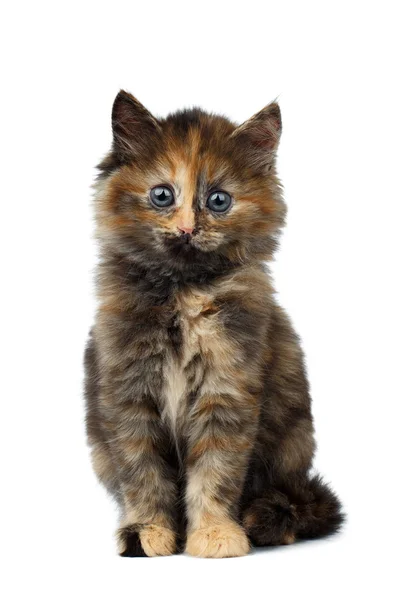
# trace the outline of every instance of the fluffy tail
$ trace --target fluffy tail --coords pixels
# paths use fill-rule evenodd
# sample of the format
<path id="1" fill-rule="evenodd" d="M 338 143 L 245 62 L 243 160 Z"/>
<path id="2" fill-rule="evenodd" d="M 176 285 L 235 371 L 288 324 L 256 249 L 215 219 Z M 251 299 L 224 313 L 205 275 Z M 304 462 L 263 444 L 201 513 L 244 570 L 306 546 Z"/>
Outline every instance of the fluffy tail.
<path id="1" fill-rule="evenodd" d="M 322 480 L 320 476 L 315 476 L 311 478 L 306 476 L 283 482 L 278 486 L 269 488 L 263 496 L 252 501 L 243 514 L 243 524 L 252 543 L 257 546 L 288 544 L 300 539 L 313 539 L 328 536 L 338 531 L 342 525 L 345 517 L 339 500 L 333 491 Z"/>

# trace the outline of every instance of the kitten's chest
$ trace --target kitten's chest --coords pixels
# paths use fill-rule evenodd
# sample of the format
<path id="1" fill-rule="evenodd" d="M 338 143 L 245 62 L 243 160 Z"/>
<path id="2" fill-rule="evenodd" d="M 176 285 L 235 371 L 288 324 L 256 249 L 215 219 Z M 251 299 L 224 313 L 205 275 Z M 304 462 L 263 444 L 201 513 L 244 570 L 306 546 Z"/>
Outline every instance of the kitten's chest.
<path id="1" fill-rule="evenodd" d="M 199 391 L 204 380 L 207 363 L 211 360 L 215 351 L 216 340 L 220 330 L 217 307 L 211 294 L 192 291 L 178 294 L 176 301 L 176 309 L 173 334 L 170 346 L 167 350 L 166 358 L 164 366 L 163 417 L 175 431 L 179 420 L 183 419 L 187 411 L 190 398 Z"/>

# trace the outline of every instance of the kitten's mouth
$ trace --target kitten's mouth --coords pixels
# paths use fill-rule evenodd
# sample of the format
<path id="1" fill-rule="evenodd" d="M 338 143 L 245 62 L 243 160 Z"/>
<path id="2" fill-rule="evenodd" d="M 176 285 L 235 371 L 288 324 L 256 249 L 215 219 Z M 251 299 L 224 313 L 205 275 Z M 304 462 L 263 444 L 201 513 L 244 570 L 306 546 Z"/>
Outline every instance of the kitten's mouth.
<path id="1" fill-rule="evenodd" d="M 185 233 L 178 237 L 178 243 L 182 245 L 183 247 L 187 247 L 192 241 L 192 235 L 188 233 Z"/>
<path id="2" fill-rule="evenodd" d="M 169 250 L 172 252 L 174 256 L 182 256 L 186 258 L 190 258 L 197 254 L 200 250 L 195 242 L 194 237 L 190 234 L 185 233 L 179 236 L 171 237 L 166 238 L 165 243 Z"/>

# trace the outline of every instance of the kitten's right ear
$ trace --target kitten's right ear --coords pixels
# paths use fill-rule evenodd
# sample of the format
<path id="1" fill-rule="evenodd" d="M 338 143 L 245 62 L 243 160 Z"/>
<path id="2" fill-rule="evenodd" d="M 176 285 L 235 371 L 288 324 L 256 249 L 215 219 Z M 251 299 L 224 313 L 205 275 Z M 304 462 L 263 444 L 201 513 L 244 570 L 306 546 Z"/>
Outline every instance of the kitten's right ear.
<path id="1" fill-rule="evenodd" d="M 144 153 L 149 144 L 150 140 L 159 135 L 161 131 L 160 125 L 156 118 L 135 98 L 126 91 L 121 90 L 116 97 L 113 105 L 112 112 L 113 148 L 114 153 L 123 161 L 128 161 L 140 156 Z"/>

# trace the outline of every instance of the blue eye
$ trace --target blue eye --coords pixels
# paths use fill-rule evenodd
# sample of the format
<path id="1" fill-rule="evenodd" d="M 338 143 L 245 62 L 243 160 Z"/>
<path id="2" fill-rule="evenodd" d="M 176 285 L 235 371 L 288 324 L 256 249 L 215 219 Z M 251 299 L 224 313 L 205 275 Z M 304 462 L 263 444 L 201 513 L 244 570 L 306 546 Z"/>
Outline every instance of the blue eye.
<path id="1" fill-rule="evenodd" d="M 158 208 L 162 208 L 171 206 L 174 202 L 174 196 L 172 191 L 168 187 L 164 186 L 157 186 L 159 187 L 152 188 L 150 192 L 150 199 L 153 205 Z"/>
<path id="2" fill-rule="evenodd" d="M 222 213 L 227 211 L 231 207 L 232 203 L 232 197 L 227 193 L 222 191 L 218 191 L 211 194 L 208 198 L 206 204 L 208 208 L 214 212 Z"/>

